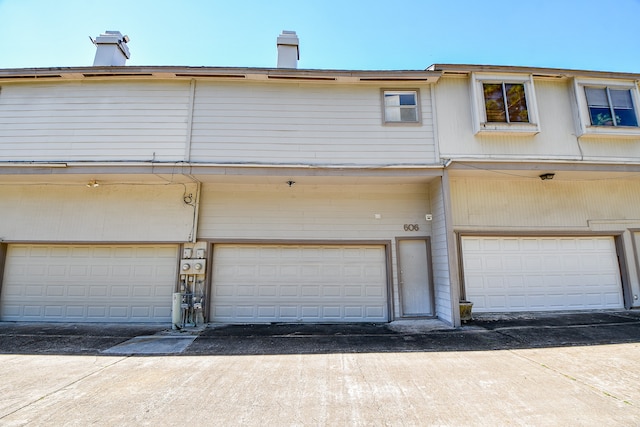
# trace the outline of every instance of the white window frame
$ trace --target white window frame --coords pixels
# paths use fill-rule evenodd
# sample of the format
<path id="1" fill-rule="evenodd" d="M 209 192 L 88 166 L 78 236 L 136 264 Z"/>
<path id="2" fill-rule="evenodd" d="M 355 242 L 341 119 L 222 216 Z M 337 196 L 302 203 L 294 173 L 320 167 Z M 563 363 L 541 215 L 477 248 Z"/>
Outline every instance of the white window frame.
<path id="1" fill-rule="evenodd" d="M 533 80 L 533 75 L 509 74 L 471 73 L 471 93 L 472 115 L 474 134 L 501 134 L 524 135 L 534 135 L 540 132 L 539 118 Z M 488 122 L 485 107 L 484 90 L 483 83 L 507 83 L 521 84 L 524 86 L 529 122 Z"/>
<path id="2" fill-rule="evenodd" d="M 601 79 L 579 78 L 575 78 L 573 82 L 573 90 L 575 97 L 574 113 L 576 121 L 576 128 L 577 136 L 586 138 L 593 137 L 640 138 L 640 95 L 638 88 L 638 81 L 628 80 Z M 619 90 L 629 90 L 631 95 L 637 122 L 639 126 L 602 126 L 592 125 L 590 113 L 586 98 L 585 87 L 594 87 L 607 88 Z"/>
<path id="3" fill-rule="evenodd" d="M 410 125 L 420 125 L 422 121 L 420 103 L 420 91 L 417 89 L 382 89 L 381 93 L 382 111 L 383 125 L 399 125 L 403 126 Z M 411 94 L 415 95 L 415 99 L 416 103 L 415 107 L 416 117 L 416 121 L 406 121 L 388 120 L 386 112 L 386 103 L 385 99 L 387 94 L 398 94 L 400 95 Z"/>

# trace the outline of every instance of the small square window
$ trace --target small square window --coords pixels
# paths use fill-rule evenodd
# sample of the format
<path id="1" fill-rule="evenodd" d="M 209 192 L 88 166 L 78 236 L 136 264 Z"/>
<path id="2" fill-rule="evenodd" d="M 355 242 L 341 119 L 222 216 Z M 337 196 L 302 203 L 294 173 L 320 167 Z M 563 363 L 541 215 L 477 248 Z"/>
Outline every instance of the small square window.
<path id="1" fill-rule="evenodd" d="M 417 91 L 384 91 L 384 119 L 386 123 L 418 123 L 419 121 Z"/>

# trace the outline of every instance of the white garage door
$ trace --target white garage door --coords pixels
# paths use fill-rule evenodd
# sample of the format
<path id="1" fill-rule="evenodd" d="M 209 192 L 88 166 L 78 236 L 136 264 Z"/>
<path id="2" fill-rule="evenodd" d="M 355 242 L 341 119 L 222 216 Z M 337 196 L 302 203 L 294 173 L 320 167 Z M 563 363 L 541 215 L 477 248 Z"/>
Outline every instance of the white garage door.
<path id="1" fill-rule="evenodd" d="M 214 250 L 212 296 L 210 317 L 212 321 L 235 323 L 296 322 L 387 322 L 387 281 L 385 251 L 384 246 L 306 245 L 278 245 L 216 244 Z"/>
<path id="2" fill-rule="evenodd" d="M 464 280 L 467 300 L 473 301 L 473 311 L 482 312 L 538 311 L 593 309 L 618 309 L 623 307 L 622 286 L 614 241 L 612 237 L 468 237 L 462 237 Z"/>
<path id="3" fill-rule="evenodd" d="M 150 246 L 146 245 L 33 245 L 13 244 L 8 246 L 3 288 L 1 292 L 0 318 L 5 321 L 113 322 L 162 322 L 171 320 L 171 296 L 176 282 L 177 247 L 173 245 Z"/>

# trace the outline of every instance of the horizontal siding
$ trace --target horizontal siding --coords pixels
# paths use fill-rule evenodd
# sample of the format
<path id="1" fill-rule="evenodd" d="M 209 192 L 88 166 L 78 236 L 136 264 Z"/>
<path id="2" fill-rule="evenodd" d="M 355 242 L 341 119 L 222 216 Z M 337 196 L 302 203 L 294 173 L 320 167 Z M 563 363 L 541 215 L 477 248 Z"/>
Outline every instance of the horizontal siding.
<path id="1" fill-rule="evenodd" d="M 580 139 L 581 148 L 583 149 L 584 160 L 591 161 L 620 161 L 625 162 L 636 161 L 640 161 L 640 138 L 623 138 L 623 139 L 607 137 L 602 137 L 596 138 L 590 137 Z"/>
<path id="2" fill-rule="evenodd" d="M 540 133 L 534 136 L 482 134 L 474 135 L 471 108 L 470 82 L 468 78 L 442 78 L 437 85 L 438 132 L 441 143 L 440 152 L 442 158 L 470 157 L 503 158 L 551 158 L 580 159 L 581 149 L 578 143 L 573 115 L 570 82 L 535 79 L 534 83 L 539 116 Z"/>
<path id="3" fill-rule="evenodd" d="M 138 160 L 183 161 L 187 131 L 187 121 L 189 102 L 189 82 L 131 82 L 77 82 L 49 84 L 13 84 L 3 85 L 0 95 L 0 161 L 81 161 Z"/>
<path id="4" fill-rule="evenodd" d="M 154 242 L 189 241 L 192 230 L 194 213 L 192 207 L 185 206 L 182 198 L 186 188 L 182 185 L 102 185 L 96 189 L 79 185 L 0 185 L 0 236 L 6 241 L 79 242 Z M 188 192 L 195 193 L 195 185 L 188 185 Z"/>
<path id="5" fill-rule="evenodd" d="M 490 135 L 486 134 L 474 135 L 472 123 L 470 86 L 469 79 L 442 79 L 437 96 L 438 101 L 439 133 L 442 141 L 447 142 L 440 147 L 442 157 L 478 156 L 516 158 L 524 157 L 547 158 L 561 157 L 566 158 L 578 158 L 580 153 L 575 134 L 568 83 L 564 82 L 555 82 L 540 80 L 534 80 L 541 132 L 535 136 L 515 135 Z M 451 121 L 453 115 L 458 116 Z"/>
<path id="6" fill-rule="evenodd" d="M 282 186 L 270 185 L 204 185 L 202 190 L 199 231 L 199 237 L 208 238 L 309 239 L 391 239 L 397 236 L 428 235 L 430 224 L 424 219 L 429 207 L 426 185 L 360 185 L 352 186 L 326 185 L 320 186 L 306 185 Z M 404 223 L 420 224 L 420 232 L 404 232 Z M 378 221 L 373 214 L 379 214 L 383 217 Z"/>
<path id="7" fill-rule="evenodd" d="M 426 185 L 360 185 L 344 186 L 332 185 L 314 186 L 296 185 L 290 188 L 284 184 L 280 186 L 266 185 L 210 185 L 204 184 L 202 188 L 198 235 L 199 239 L 214 239 L 315 240 L 388 240 L 392 242 L 392 252 L 394 308 L 399 308 L 397 280 L 395 237 L 429 236 L 431 225 L 425 218 L 425 214 L 430 212 L 428 189 Z M 419 225 L 419 231 L 405 231 L 403 226 L 408 223 Z M 374 214 L 381 214 L 381 219 L 375 219 Z M 400 315 L 396 309 L 395 316 Z"/>
<path id="8" fill-rule="evenodd" d="M 439 318 L 453 325 L 453 314 L 451 311 L 451 305 L 452 295 L 449 265 L 445 208 L 443 189 L 441 180 L 436 180 L 430 184 L 431 210 L 433 216 L 432 223 L 432 236 L 431 243 L 434 287 L 436 314 Z"/>
<path id="9" fill-rule="evenodd" d="M 198 82 L 196 92 L 193 122 L 191 159 L 195 161 L 220 162 L 337 164 L 355 164 L 368 165 L 434 163 L 434 144 L 430 92 L 427 88 L 421 90 L 422 125 L 382 126 L 381 90 L 375 87 L 281 84 L 220 84 Z"/>
<path id="10" fill-rule="evenodd" d="M 640 180 L 566 181 L 555 180 L 542 182 L 539 178 L 506 180 L 490 179 L 476 179 L 454 178 L 452 182 L 452 210 L 455 226 L 476 227 L 491 227 L 503 229 L 524 227 L 552 229 L 557 228 L 563 230 L 574 228 L 587 229 L 589 220 L 627 220 L 640 218 Z"/>

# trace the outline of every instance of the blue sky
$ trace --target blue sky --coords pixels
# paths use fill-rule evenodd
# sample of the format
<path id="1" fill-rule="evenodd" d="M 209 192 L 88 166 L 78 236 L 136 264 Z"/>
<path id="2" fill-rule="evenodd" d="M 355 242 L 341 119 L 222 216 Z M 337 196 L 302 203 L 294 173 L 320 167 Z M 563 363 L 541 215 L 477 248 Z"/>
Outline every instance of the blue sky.
<path id="1" fill-rule="evenodd" d="M 300 68 L 376 70 L 423 69 L 434 63 L 452 63 L 531 66 L 640 73 L 640 0 L 322 0 L 0 0 L 0 68 L 75 66 L 91 66 L 95 50 L 88 37 L 96 37 L 105 30 L 119 30 L 130 37 L 131 58 L 127 65 L 159 65 L 276 67 L 276 39 L 281 30 L 295 30 L 300 38 Z"/>

